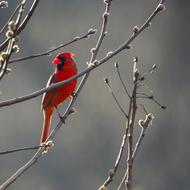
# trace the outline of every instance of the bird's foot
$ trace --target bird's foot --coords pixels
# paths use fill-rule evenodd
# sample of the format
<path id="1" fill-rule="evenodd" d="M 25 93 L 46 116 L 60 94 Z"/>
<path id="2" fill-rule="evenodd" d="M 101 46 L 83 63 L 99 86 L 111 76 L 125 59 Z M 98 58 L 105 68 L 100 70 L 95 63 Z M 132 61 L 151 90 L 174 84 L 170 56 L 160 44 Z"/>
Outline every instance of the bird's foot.
<path id="1" fill-rule="evenodd" d="M 72 92 L 71 96 L 73 97 L 71 98 L 77 97 L 79 95 L 75 92 Z"/>
<path id="2" fill-rule="evenodd" d="M 64 123 L 65 124 L 66 117 L 64 116 L 59 116 L 59 117 L 63 124 Z"/>

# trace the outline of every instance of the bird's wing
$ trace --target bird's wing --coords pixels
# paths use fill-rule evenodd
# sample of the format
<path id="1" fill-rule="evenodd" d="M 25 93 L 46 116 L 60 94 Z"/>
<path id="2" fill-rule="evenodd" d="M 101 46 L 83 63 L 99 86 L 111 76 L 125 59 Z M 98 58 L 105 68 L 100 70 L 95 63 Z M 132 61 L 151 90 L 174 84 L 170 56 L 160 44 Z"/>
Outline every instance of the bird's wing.
<path id="1" fill-rule="evenodd" d="M 42 102 L 41 104 L 42 108 L 43 109 L 47 107 L 51 106 L 51 103 L 54 98 L 55 94 L 56 94 L 57 88 L 56 88 L 52 90 L 44 93 L 43 95 Z M 56 82 L 56 78 L 55 74 L 56 73 L 52 74 L 48 81 L 47 86 L 48 86 Z"/>

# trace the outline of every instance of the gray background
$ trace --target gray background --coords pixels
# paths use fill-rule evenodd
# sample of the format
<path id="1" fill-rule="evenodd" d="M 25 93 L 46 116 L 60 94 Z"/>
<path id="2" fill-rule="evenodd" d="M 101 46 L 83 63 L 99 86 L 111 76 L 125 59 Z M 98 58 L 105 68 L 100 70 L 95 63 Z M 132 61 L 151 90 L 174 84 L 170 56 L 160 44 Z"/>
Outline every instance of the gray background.
<path id="1" fill-rule="evenodd" d="M 139 56 L 139 68 L 142 73 L 146 71 L 155 63 L 158 67 L 157 71 L 152 75 L 148 77 L 145 83 L 153 92 L 156 98 L 163 104 L 167 106 L 167 110 L 161 111 L 157 105 L 149 101 L 142 101 L 149 111 L 154 113 L 155 117 L 152 127 L 148 129 L 147 133 L 134 165 L 134 190 L 168 190 L 189 189 L 189 136 L 190 132 L 189 125 L 189 52 L 189 1 L 180 1 L 174 0 L 166 2 L 167 10 L 154 19 L 151 27 L 134 41 L 132 50 L 124 51 L 93 72 L 81 93 L 75 105 L 77 113 L 68 119 L 66 125 L 59 133 L 54 141 L 55 147 L 33 167 L 20 178 L 10 189 L 46 190 L 61 189 L 97 189 L 106 178 L 108 169 L 113 166 L 120 144 L 125 125 L 125 119 L 113 101 L 111 96 L 103 81 L 103 77 L 109 77 L 113 87 L 122 105 L 127 109 L 128 99 L 124 93 L 113 66 L 114 61 L 118 61 L 126 84 L 130 91 L 132 84 L 132 56 Z M 100 31 L 101 21 L 101 15 L 104 10 L 104 6 L 100 0 L 75 0 L 71 1 L 61 0 L 52 1 L 48 0 L 42 0 L 24 32 L 20 35 L 21 39 L 20 45 L 21 51 L 16 57 L 28 55 L 46 50 L 68 41 L 77 35 L 85 33 L 90 28 L 96 28 Z M 42 125 L 42 115 L 40 111 L 41 96 L 29 101 L 0 109 L 0 150 L 38 144 Z M 128 38 L 134 25 L 141 25 L 160 1 L 145 0 L 141 1 L 133 0 L 115 0 L 112 4 L 108 27 L 108 34 L 102 46 L 99 58 L 105 55 L 107 51 L 113 50 Z M 13 64 L 10 66 L 13 71 L 12 75 L 4 77 L 0 84 L 1 95 L 0 100 L 4 100 L 26 94 L 44 87 L 49 76 L 53 72 L 54 66 L 50 64 L 54 54 L 50 57 L 44 57 Z M 0 181 L 2 182 L 15 171 L 32 156 L 34 152 L 21 152 L 0 157 Z M 90 49 L 95 45 L 98 35 L 67 47 L 63 51 L 75 51 L 77 64 L 80 71 L 85 68 L 90 56 Z M 16 5 L 18 1 L 9 1 L 9 9 L 0 10 L 0 26 L 2 26 Z M 110 189 L 115 189 L 122 174 L 124 165 L 122 165 L 117 176 Z M 52 123 L 54 127 L 58 119 L 56 113 Z M 138 118 L 144 117 L 142 112 L 138 112 Z M 134 131 L 139 134 L 139 127 Z M 65 109 L 66 104 L 60 108 Z"/>

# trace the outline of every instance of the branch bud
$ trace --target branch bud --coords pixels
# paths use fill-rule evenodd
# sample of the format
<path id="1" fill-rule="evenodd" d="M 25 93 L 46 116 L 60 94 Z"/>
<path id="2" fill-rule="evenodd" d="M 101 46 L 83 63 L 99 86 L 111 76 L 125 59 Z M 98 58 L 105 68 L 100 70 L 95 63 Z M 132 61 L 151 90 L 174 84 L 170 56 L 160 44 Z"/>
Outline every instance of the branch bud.
<path id="1" fill-rule="evenodd" d="M 119 68 L 119 66 L 118 62 L 115 62 L 114 65 L 116 68 Z"/>
<path id="2" fill-rule="evenodd" d="M 13 30 L 14 31 L 16 27 L 16 24 L 14 20 L 11 20 L 8 24 L 8 26 L 9 30 Z"/>
<path id="3" fill-rule="evenodd" d="M 92 64 L 95 66 L 97 66 L 100 62 L 97 60 L 95 60 Z"/>
<path id="4" fill-rule="evenodd" d="M 152 74 L 155 70 L 157 68 L 156 64 L 153 64 L 152 68 L 149 70 L 150 74 Z"/>
<path id="5" fill-rule="evenodd" d="M 109 13 L 108 12 L 104 12 L 103 14 L 103 18 L 107 18 L 109 15 Z"/>
<path id="6" fill-rule="evenodd" d="M 9 38 L 13 38 L 14 34 L 14 32 L 13 31 L 9 29 L 6 33 L 6 37 Z"/>
<path id="7" fill-rule="evenodd" d="M 108 172 L 109 177 L 112 178 L 113 178 L 115 174 L 114 169 L 110 169 Z"/>
<path id="8" fill-rule="evenodd" d="M 161 105 L 163 106 L 159 106 L 163 109 L 166 109 L 168 107 Z"/>
<path id="9" fill-rule="evenodd" d="M 127 49 L 131 49 L 132 47 L 132 45 L 130 44 L 125 47 Z"/>
<path id="10" fill-rule="evenodd" d="M 76 36 L 76 38 L 75 36 L 73 40 L 75 40 L 76 41 L 80 39 L 80 36 Z"/>
<path id="11" fill-rule="evenodd" d="M 100 62 L 97 60 L 94 61 L 90 63 L 87 62 L 88 67 L 89 66 L 93 66 L 93 67 L 97 66 Z"/>
<path id="12" fill-rule="evenodd" d="M 106 30 L 104 33 L 104 35 L 105 37 L 108 33 Z"/>
<path id="13" fill-rule="evenodd" d="M 138 57 L 133 57 L 133 62 L 137 62 L 136 63 L 138 62 Z"/>
<path id="14" fill-rule="evenodd" d="M 152 122 L 154 118 L 154 115 L 152 113 L 148 113 L 150 114 L 147 114 L 144 120 L 139 120 L 139 125 L 144 128 L 146 129 L 148 126 L 152 125 Z"/>
<path id="15" fill-rule="evenodd" d="M 114 52 L 111 51 L 107 53 L 107 56 L 112 56 L 110 55 Z"/>
<path id="16" fill-rule="evenodd" d="M 76 111 L 77 113 L 76 108 L 74 108 L 74 107 L 70 109 L 69 114 L 70 115 L 71 114 L 72 115 L 76 113 Z"/>
<path id="17" fill-rule="evenodd" d="M 159 4 L 157 8 L 156 7 L 156 12 L 158 12 L 166 10 L 166 8 L 164 4 Z"/>
<path id="18" fill-rule="evenodd" d="M 12 49 L 14 53 L 18 53 L 20 50 L 19 46 L 18 45 L 14 45 Z"/>
<path id="19" fill-rule="evenodd" d="M 10 75 L 12 73 L 12 69 L 8 68 L 6 68 L 5 74 Z"/>
<path id="20" fill-rule="evenodd" d="M 104 185 L 102 186 L 97 190 L 108 190 L 106 186 Z"/>
<path id="21" fill-rule="evenodd" d="M 105 5 L 106 4 L 110 2 L 108 1 L 112 1 L 110 0 L 104 0 Z"/>
<path id="22" fill-rule="evenodd" d="M 150 22 L 148 23 L 147 23 L 146 27 L 149 28 L 147 27 L 151 27 L 151 22 Z"/>
<path id="23" fill-rule="evenodd" d="M 95 34 L 97 31 L 97 29 L 90 28 L 88 31 L 89 36 L 91 34 Z"/>
<path id="24" fill-rule="evenodd" d="M 6 57 L 8 56 L 6 52 L 1 52 L 0 56 L 3 61 L 8 58 Z"/>
<path id="25" fill-rule="evenodd" d="M 7 8 L 8 6 L 8 2 L 6 1 L 1 1 L 0 4 L 0 8 Z"/>
<path id="26" fill-rule="evenodd" d="M 138 26 L 134 26 L 133 29 L 134 34 L 135 34 L 139 31 L 139 27 Z"/>
<path id="27" fill-rule="evenodd" d="M 93 54 L 94 54 L 96 50 L 96 48 L 93 48 L 89 51 Z"/>
<path id="28" fill-rule="evenodd" d="M 104 82 L 107 84 L 109 84 L 109 79 L 108 78 L 104 78 Z"/>

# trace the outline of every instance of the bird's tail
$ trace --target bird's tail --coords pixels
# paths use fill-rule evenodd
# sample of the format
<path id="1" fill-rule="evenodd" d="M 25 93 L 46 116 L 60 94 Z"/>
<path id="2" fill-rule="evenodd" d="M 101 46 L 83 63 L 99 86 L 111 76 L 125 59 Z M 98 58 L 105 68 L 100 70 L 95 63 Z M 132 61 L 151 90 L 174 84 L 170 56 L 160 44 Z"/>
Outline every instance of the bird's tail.
<path id="1" fill-rule="evenodd" d="M 52 107 L 46 107 L 48 108 L 44 108 L 43 111 L 44 120 L 43 123 L 43 127 L 41 137 L 40 143 L 44 143 L 46 140 L 49 134 L 51 124 L 52 114 L 54 108 Z"/>

